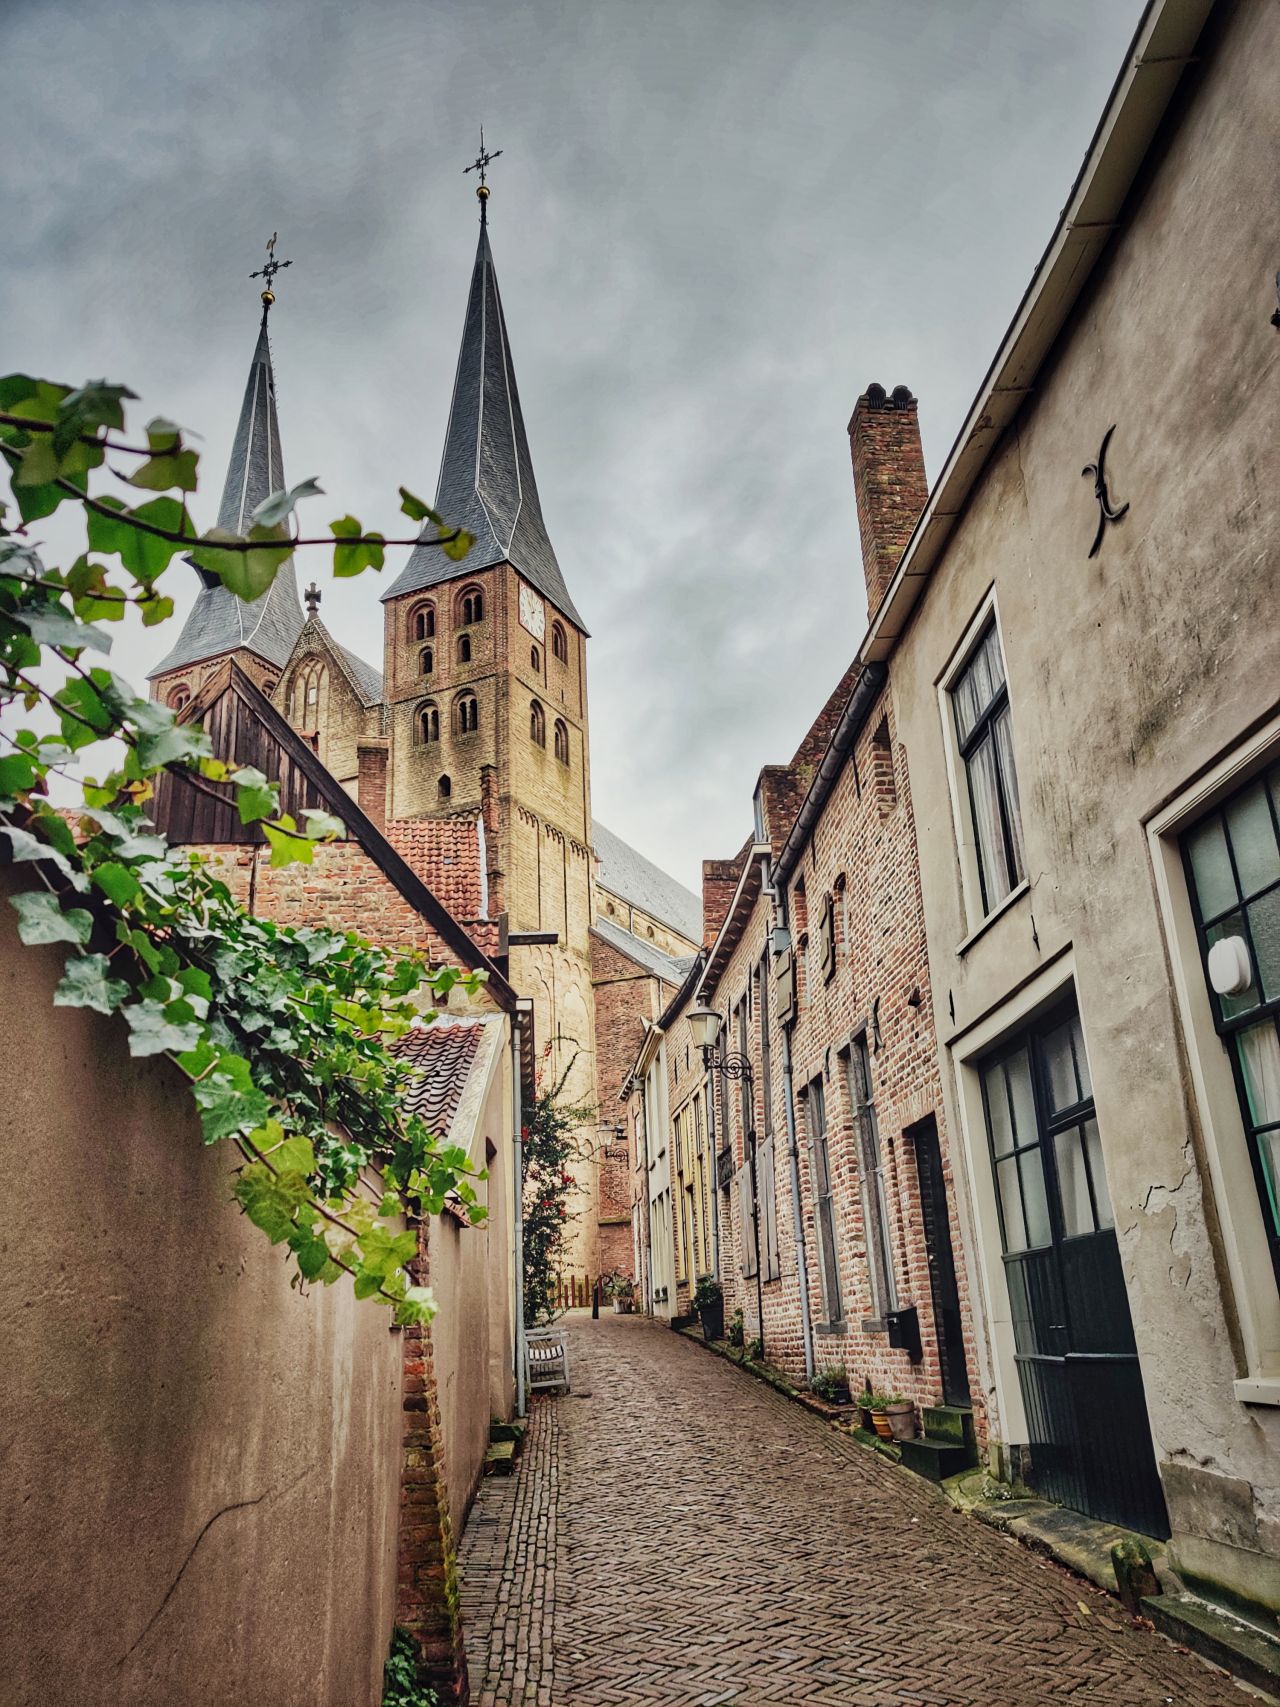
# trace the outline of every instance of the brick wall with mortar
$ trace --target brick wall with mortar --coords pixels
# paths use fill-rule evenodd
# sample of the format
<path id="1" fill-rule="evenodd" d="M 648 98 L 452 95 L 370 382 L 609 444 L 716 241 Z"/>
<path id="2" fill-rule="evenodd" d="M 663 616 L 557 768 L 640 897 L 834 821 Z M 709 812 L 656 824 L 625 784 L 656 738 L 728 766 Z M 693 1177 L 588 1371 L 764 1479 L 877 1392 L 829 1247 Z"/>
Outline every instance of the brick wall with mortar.
<path id="1" fill-rule="evenodd" d="M 888 395 L 882 386 L 872 383 L 857 401 L 848 427 L 869 614 L 875 612 L 893 576 L 904 547 L 927 500 L 928 489 L 920 443 L 917 401 L 906 386 L 898 386 Z"/>

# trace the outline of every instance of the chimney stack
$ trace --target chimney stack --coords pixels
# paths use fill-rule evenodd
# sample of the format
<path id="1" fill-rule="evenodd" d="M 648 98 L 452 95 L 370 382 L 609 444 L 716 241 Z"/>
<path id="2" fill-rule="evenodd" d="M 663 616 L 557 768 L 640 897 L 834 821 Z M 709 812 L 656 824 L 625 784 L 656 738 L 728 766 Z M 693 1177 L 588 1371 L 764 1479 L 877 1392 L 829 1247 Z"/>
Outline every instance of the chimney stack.
<path id="1" fill-rule="evenodd" d="M 917 400 L 906 386 L 897 386 L 889 396 L 879 384 L 871 384 L 858 400 L 848 427 L 869 615 L 876 613 L 928 496 L 917 410 Z"/>

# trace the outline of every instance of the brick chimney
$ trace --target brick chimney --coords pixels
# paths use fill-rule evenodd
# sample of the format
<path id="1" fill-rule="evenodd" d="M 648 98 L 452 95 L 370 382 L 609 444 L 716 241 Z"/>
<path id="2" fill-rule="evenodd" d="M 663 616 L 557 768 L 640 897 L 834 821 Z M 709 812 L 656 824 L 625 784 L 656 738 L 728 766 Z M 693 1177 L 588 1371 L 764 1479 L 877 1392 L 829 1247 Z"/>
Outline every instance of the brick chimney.
<path id="1" fill-rule="evenodd" d="M 742 871 L 743 857 L 742 853 L 730 860 L 703 860 L 702 865 L 703 912 L 704 947 L 709 948 L 713 945 L 730 907 Z"/>
<path id="2" fill-rule="evenodd" d="M 917 400 L 906 386 L 897 386 L 889 396 L 879 384 L 871 384 L 858 400 L 848 427 L 869 614 L 874 614 L 889 585 L 900 558 L 928 496 L 917 411 Z"/>
<path id="3" fill-rule="evenodd" d="M 357 803 L 378 829 L 385 832 L 386 822 L 386 797 L 389 742 L 384 738 L 363 738 L 357 741 Z"/>

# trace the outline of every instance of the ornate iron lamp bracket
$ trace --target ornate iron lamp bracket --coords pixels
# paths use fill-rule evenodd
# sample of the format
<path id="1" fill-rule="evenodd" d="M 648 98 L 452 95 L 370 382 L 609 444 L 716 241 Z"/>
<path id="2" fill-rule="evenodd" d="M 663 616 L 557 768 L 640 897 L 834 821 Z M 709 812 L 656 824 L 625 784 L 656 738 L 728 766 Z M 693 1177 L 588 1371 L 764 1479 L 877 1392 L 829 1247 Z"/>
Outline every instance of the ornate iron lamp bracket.
<path id="1" fill-rule="evenodd" d="M 1108 446 L 1115 429 L 1114 422 L 1104 435 L 1096 462 L 1085 465 L 1082 471 L 1082 477 L 1092 476 L 1094 480 L 1094 494 L 1099 506 L 1099 517 L 1096 533 L 1087 558 L 1092 559 L 1099 551 L 1107 523 L 1117 523 L 1124 516 L 1130 507 L 1128 502 L 1118 509 L 1113 507 L 1107 488 L 1105 468 L 1105 458 Z"/>

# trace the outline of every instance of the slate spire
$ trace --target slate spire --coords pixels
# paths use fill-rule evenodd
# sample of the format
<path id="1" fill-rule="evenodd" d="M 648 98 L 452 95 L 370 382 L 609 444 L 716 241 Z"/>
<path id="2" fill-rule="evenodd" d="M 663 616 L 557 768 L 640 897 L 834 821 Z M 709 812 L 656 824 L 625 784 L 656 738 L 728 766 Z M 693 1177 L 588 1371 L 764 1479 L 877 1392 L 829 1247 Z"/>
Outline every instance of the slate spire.
<path id="1" fill-rule="evenodd" d="M 304 621 L 292 558 L 282 565 L 270 590 L 259 600 L 247 604 L 221 584 L 204 585 L 172 651 L 149 673 L 149 679 L 243 648 L 280 668 L 287 662 Z M 264 309 L 217 519 L 220 528 L 241 534 L 247 531 L 252 510 L 273 491 L 283 489 L 284 478 L 267 323 L 271 292 L 263 292 Z"/>
<path id="2" fill-rule="evenodd" d="M 474 535 L 476 543 L 463 561 L 454 563 L 437 548 L 420 544 L 383 600 L 458 579 L 499 562 L 509 562 L 562 613 L 585 632 L 583 622 L 570 598 L 543 520 L 485 219 L 489 187 L 481 184 L 481 224 L 434 506 L 449 525 L 461 526 Z M 435 529 L 428 526 L 422 537 L 429 540 Z"/>

